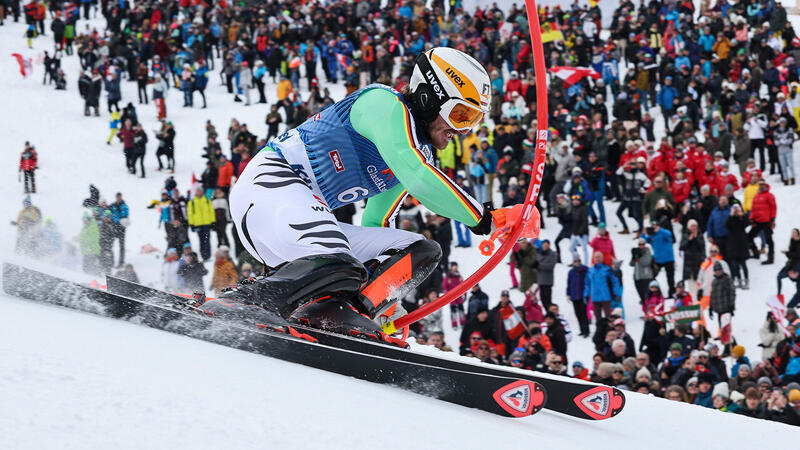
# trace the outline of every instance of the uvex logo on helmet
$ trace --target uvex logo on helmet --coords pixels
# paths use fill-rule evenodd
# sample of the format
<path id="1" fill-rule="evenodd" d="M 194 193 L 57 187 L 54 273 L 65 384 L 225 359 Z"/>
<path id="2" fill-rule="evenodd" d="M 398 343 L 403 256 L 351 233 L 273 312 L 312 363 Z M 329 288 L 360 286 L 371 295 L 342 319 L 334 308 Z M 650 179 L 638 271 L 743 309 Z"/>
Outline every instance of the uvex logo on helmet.
<path id="1" fill-rule="evenodd" d="M 426 73 L 426 76 L 434 91 L 438 98 L 441 99 L 446 96 L 445 95 L 435 76 L 432 72 L 432 70 L 428 70 Z"/>
<path id="2" fill-rule="evenodd" d="M 465 82 L 461 78 L 451 67 L 447 67 L 445 71 L 450 77 L 454 83 L 458 85 L 463 88 Z"/>

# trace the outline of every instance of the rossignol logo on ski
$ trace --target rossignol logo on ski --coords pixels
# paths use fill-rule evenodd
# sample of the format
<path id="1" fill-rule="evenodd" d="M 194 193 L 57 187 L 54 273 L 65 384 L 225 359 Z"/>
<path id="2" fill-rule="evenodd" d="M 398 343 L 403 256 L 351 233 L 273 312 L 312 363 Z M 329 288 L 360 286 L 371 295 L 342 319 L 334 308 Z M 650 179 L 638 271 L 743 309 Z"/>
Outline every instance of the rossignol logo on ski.
<path id="1" fill-rule="evenodd" d="M 338 150 L 334 150 L 329 152 L 329 155 L 333 163 L 336 172 L 338 173 L 344 171 L 345 169 L 344 165 L 338 152 Z"/>
<path id="2" fill-rule="evenodd" d="M 544 403 L 545 397 L 543 389 L 537 384 L 533 382 L 525 380 L 518 380 L 499 389 L 493 394 L 493 397 L 500 407 L 513 417 L 521 417 L 530 415 L 541 409 Z"/>
<path id="3" fill-rule="evenodd" d="M 612 388 L 602 386 L 598 386 L 579 395 L 574 398 L 575 404 L 587 415 L 591 418 L 597 420 L 601 420 L 611 417 L 621 410 L 624 405 L 624 397 L 616 394 Z"/>

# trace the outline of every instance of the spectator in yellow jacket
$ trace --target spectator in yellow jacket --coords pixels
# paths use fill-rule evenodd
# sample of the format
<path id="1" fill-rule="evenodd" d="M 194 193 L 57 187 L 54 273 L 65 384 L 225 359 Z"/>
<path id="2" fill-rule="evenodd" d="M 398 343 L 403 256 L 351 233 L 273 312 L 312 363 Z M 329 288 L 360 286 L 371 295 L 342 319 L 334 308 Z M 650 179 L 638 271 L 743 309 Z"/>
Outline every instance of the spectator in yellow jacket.
<path id="1" fill-rule="evenodd" d="M 753 175 L 750 179 L 750 184 L 745 187 L 744 191 L 743 212 L 747 215 L 751 211 L 754 197 L 758 192 L 758 184 L 759 178 Z"/>
<path id="2" fill-rule="evenodd" d="M 202 187 L 198 187 L 193 198 L 187 204 L 187 209 L 188 223 L 192 230 L 197 232 L 200 242 L 201 257 L 206 261 L 211 258 L 210 239 L 210 231 L 216 220 L 214 208 L 209 198 L 205 197 L 205 191 Z"/>
<path id="3" fill-rule="evenodd" d="M 287 98 L 293 91 L 293 87 L 291 82 L 285 75 L 281 75 L 281 80 L 277 86 L 277 96 L 278 102 L 280 102 Z"/>

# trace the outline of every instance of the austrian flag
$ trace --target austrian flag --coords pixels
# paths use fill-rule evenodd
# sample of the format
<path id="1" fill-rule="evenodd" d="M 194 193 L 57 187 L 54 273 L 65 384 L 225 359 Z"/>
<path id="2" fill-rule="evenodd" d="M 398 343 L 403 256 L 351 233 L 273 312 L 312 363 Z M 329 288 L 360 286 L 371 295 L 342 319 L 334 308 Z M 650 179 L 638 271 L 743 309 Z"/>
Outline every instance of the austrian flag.
<path id="1" fill-rule="evenodd" d="M 504 326 L 509 337 L 512 341 L 523 334 L 525 330 L 525 326 L 518 313 L 511 304 L 509 304 L 499 310 Z"/>
<path id="2" fill-rule="evenodd" d="M 556 66 L 551 68 L 550 71 L 552 75 L 564 80 L 565 87 L 571 86 L 577 83 L 584 78 L 588 76 L 594 79 L 602 78 L 600 74 L 591 68 L 583 67 Z"/>

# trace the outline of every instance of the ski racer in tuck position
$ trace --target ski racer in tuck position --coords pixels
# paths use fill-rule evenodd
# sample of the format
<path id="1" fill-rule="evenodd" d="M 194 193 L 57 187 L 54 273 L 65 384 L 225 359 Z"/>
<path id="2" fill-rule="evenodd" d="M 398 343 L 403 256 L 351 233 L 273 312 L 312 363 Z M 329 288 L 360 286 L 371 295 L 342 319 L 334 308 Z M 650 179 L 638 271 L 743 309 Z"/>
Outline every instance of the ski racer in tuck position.
<path id="1" fill-rule="evenodd" d="M 480 204 L 434 166 L 431 146 L 442 150 L 454 135 L 463 134 L 481 123 L 490 103 L 490 79 L 485 69 L 472 57 L 451 48 L 434 48 L 418 56 L 409 85 L 402 93 L 382 84 L 370 84 L 307 119 L 303 124 L 276 137 L 252 159 L 230 192 L 230 212 L 246 251 L 272 268 L 265 277 L 240 286 L 221 297 L 239 301 L 203 307 L 222 314 L 231 303 L 255 305 L 281 318 L 352 334 L 353 329 L 374 334 L 381 329 L 373 320 L 403 314 L 395 303 L 418 285 L 433 271 L 441 257 L 440 245 L 416 233 L 389 228 L 405 196 L 410 194 L 433 212 L 466 224 L 474 233 L 483 235 L 504 224 L 507 210 Z M 338 222 L 331 210 L 369 197 L 360 227 Z M 530 221 L 539 223 L 537 210 Z"/>

